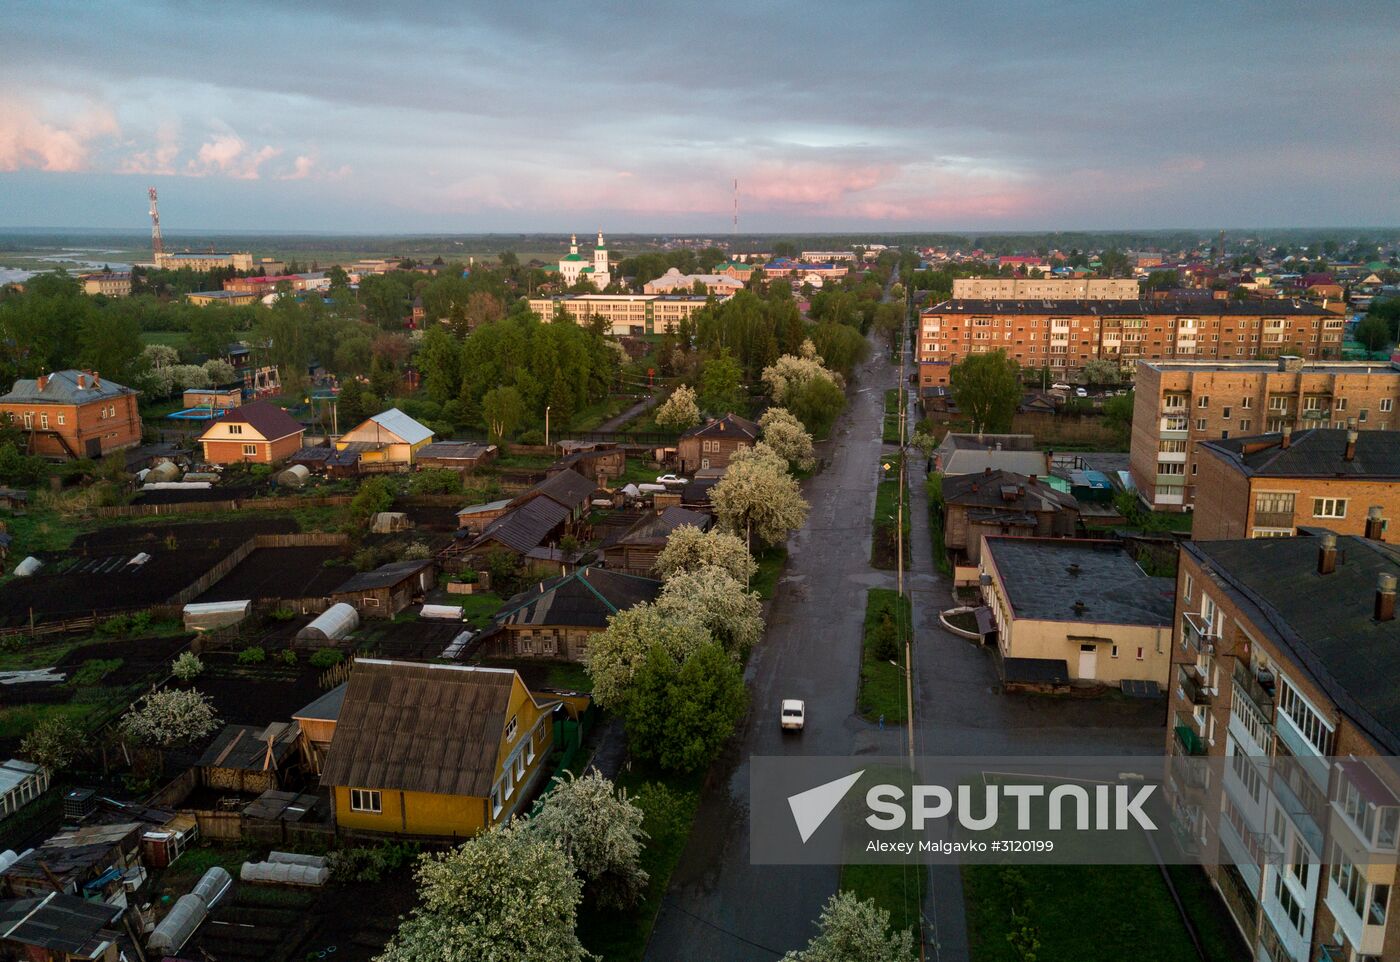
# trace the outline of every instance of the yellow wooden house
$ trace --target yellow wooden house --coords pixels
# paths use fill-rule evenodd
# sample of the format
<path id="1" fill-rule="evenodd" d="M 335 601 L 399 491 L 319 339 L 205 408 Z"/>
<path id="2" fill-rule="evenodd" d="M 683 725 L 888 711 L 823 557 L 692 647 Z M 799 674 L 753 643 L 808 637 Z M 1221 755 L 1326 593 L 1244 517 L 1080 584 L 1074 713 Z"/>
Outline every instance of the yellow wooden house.
<path id="1" fill-rule="evenodd" d="M 393 466 L 403 469 L 412 467 L 419 452 L 433 441 L 434 432 L 397 408 L 392 408 L 369 418 L 336 440 L 336 450 L 357 452 L 360 465 L 374 465 Z"/>
<path id="2" fill-rule="evenodd" d="M 320 784 L 331 788 L 336 823 L 345 828 L 427 836 L 470 836 L 521 813 L 545 774 L 545 761 L 553 744 L 555 708 L 563 709 L 561 699 L 535 697 L 514 669 L 358 659 L 351 673 L 326 755 Z"/>

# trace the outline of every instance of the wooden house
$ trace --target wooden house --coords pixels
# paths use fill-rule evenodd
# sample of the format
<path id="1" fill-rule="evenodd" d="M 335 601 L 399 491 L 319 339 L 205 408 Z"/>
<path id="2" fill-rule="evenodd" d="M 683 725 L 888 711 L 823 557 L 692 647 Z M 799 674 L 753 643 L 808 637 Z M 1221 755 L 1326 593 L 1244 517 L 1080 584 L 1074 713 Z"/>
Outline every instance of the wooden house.
<path id="1" fill-rule="evenodd" d="M 730 413 L 684 432 L 677 443 L 677 457 L 681 474 L 692 473 L 703 468 L 726 468 L 734 452 L 740 448 L 751 447 L 758 441 L 761 433 L 758 424 Z"/>
<path id="2" fill-rule="evenodd" d="M 672 505 L 658 512 L 647 512 L 626 530 L 612 538 L 605 540 L 602 546 L 604 562 L 608 569 L 635 575 L 650 575 L 653 571 L 656 560 L 674 529 L 686 525 L 692 525 L 703 531 L 708 530 L 714 521 L 709 514 Z"/>
<path id="3" fill-rule="evenodd" d="M 371 571 L 357 573 L 330 593 L 332 603 L 344 602 L 354 606 L 362 617 L 391 618 L 410 605 L 434 586 L 436 575 L 436 563 L 431 559 L 411 559 L 383 565 Z"/>
<path id="4" fill-rule="evenodd" d="M 637 604 L 654 601 L 660 594 L 662 583 L 658 580 L 587 566 L 563 576 L 551 578 L 508 599 L 493 617 L 493 625 L 482 634 L 478 651 L 486 657 L 555 659 L 582 662 L 590 637 L 606 628 L 610 617 Z"/>

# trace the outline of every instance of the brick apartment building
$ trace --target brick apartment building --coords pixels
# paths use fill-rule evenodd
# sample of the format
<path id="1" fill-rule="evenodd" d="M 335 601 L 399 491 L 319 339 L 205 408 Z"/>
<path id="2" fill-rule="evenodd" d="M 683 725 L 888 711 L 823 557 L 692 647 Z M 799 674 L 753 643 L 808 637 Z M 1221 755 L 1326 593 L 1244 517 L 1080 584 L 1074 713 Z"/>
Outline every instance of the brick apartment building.
<path id="1" fill-rule="evenodd" d="M 1201 442 L 1196 448 L 1198 493 L 1191 535 L 1196 541 L 1291 536 L 1303 525 L 1321 525 L 1339 534 L 1362 535 L 1374 540 L 1397 541 L 1393 531 L 1387 537 L 1387 521 L 1400 515 L 1400 432 L 1321 428 L 1295 432 L 1286 427 L 1281 434 Z"/>
<path id="2" fill-rule="evenodd" d="M 1344 319 L 1309 302 L 1212 299 L 1163 301 L 1071 300 L 952 300 L 921 310 L 917 348 L 921 386 L 948 385 L 951 365 L 969 355 L 1001 349 L 1025 368 L 1049 368 L 1052 377 L 1071 377 L 1091 359 L 1116 361 L 1126 373 L 1140 359 L 1252 359 L 1286 352 L 1317 360 L 1341 357 Z"/>
<path id="3" fill-rule="evenodd" d="M 1400 922 L 1389 924 L 1389 898 L 1397 881 L 1396 850 L 1400 835 L 1400 774 L 1382 757 L 1400 755 L 1400 704 L 1394 696 L 1394 680 L 1400 673 L 1400 623 L 1394 619 L 1400 551 L 1372 540 L 1322 532 L 1318 536 L 1184 543 L 1180 554 L 1169 712 L 1167 791 L 1175 834 L 1185 851 L 1198 853 L 1255 958 L 1281 962 L 1373 962 L 1400 957 Z M 1217 759 L 1217 766 L 1194 767 L 1192 759 Z"/>
<path id="4" fill-rule="evenodd" d="M 97 458 L 141 444 L 142 427 L 135 390 L 100 377 L 96 371 L 63 370 L 31 379 L 16 380 L 9 393 L 0 397 L 0 413 L 25 432 L 29 452 L 53 459 Z"/>
<path id="5" fill-rule="evenodd" d="M 1196 442 L 1281 432 L 1286 425 L 1297 430 L 1310 427 L 1354 428 L 1363 431 L 1400 427 L 1400 367 L 1384 362 L 1330 362 L 1311 364 L 1296 356 L 1266 362 L 1186 361 L 1138 361 L 1135 382 L 1135 405 L 1131 433 L 1130 471 L 1143 501 L 1158 510 L 1191 510 L 1199 487 Z"/>

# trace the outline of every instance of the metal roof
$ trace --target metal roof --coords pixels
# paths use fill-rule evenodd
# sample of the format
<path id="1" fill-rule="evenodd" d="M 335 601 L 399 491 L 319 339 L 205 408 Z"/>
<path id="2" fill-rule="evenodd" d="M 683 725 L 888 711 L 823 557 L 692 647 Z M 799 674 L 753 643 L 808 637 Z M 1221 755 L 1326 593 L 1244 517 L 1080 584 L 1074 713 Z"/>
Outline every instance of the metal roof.
<path id="1" fill-rule="evenodd" d="M 102 931 L 116 922 L 124 911 L 121 906 L 85 900 L 76 896 L 54 892 L 42 898 L 19 899 L 0 902 L 0 940 L 13 942 L 84 958 L 97 958 L 110 940 L 101 936 Z"/>
<path id="2" fill-rule="evenodd" d="M 333 591 L 332 595 L 345 594 L 360 591 L 394 587 L 435 563 L 432 559 L 412 559 L 383 565 L 371 571 L 361 572 L 353 576 Z"/>
<path id="3" fill-rule="evenodd" d="M 108 399 L 137 393 L 132 389 L 88 372 L 69 369 L 50 373 L 42 391 L 38 386 L 38 379 L 17 379 L 8 393 L 0 397 L 0 402 L 33 403 L 78 404 Z M 83 382 L 83 386 L 79 387 L 79 377 Z"/>
<path id="4" fill-rule="evenodd" d="M 393 408 L 372 416 L 369 420 L 394 434 L 405 443 L 414 444 L 430 439 L 435 435 L 432 431 L 397 408 Z"/>
<path id="5" fill-rule="evenodd" d="M 550 579 L 507 600 L 494 618 L 496 624 L 582 626 L 604 628 L 610 616 L 640 603 L 652 601 L 660 594 L 662 583 L 658 580 L 585 566 L 570 574 Z"/>
<path id="6" fill-rule="evenodd" d="M 333 721 L 337 719 L 344 700 L 347 685 L 342 683 L 324 694 L 302 709 L 293 713 L 293 719 L 322 720 L 329 720 Z"/>
<path id="7" fill-rule="evenodd" d="M 515 508 L 489 523 L 471 547 L 490 541 L 495 541 L 510 549 L 523 553 L 540 545 L 549 534 L 569 517 L 571 509 L 547 497 L 537 497 Z"/>

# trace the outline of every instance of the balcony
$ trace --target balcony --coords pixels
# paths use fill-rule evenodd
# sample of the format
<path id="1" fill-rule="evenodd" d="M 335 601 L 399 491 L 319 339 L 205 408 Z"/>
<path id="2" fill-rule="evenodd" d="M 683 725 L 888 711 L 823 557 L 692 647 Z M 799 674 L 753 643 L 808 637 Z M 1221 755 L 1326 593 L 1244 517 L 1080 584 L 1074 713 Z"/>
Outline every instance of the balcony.
<path id="1" fill-rule="evenodd" d="M 1213 632 L 1212 627 L 1196 612 L 1187 612 L 1183 614 L 1182 629 L 1182 636 L 1187 646 L 1201 654 L 1213 655 L 1216 651 L 1216 647 L 1219 637 Z"/>
<path id="2" fill-rule="evenodd" d="M 1274 696 L 1275 684 L 1271 674 L 1264 679 L 1237 660 L 1232 677 L 1235 687 L 1257 712 L 1265 724 L 1272 726 L 1275 719 L 1275 707 Z"/>
<path id="3" fill-rule="evenodd" d="M 1183 724 L 1175 726 L 1174 735 L 1182 754 L 1189 756 L 1205 756 L 1207 752 L 1205 743 L 1195 729 L 1189 725 Z"/>
<path id="4" fill-rule="evenodd" d="M 1189 804 L 1200 804 L 1204 802 L 1206 793 L 1209 788 L 1209 763 L 1203 758 L 1196 758 L 1174 753 L 1171 757 L 1172 782 L 1177 791 L 1182 793 Z"/>
<path id="5" fill-rule="evenodd" d="M 1305 408 L 1301 413 L 1301 418 L 1305 421 L 1323 421 L 1330 420 L 1331 412 L 1331 408 Z"/>
<path id="6" fill-rule="evenodd" d="M 1205 679 L 1200 676 L 1199 671 L 1194 665 L 1179 665 L 1178 680 L 1185 699 L 1194 705 L 1211 705 L 1214 700 L 1214 691 L 1205 685 Z"/>
<path id="7" fill-rule="evenodd" d="M 1294 526 L 1294 512 L 1290 511 L 1255 511 L 1253 526 L 1261 528 L 1290 529 Z"/>

